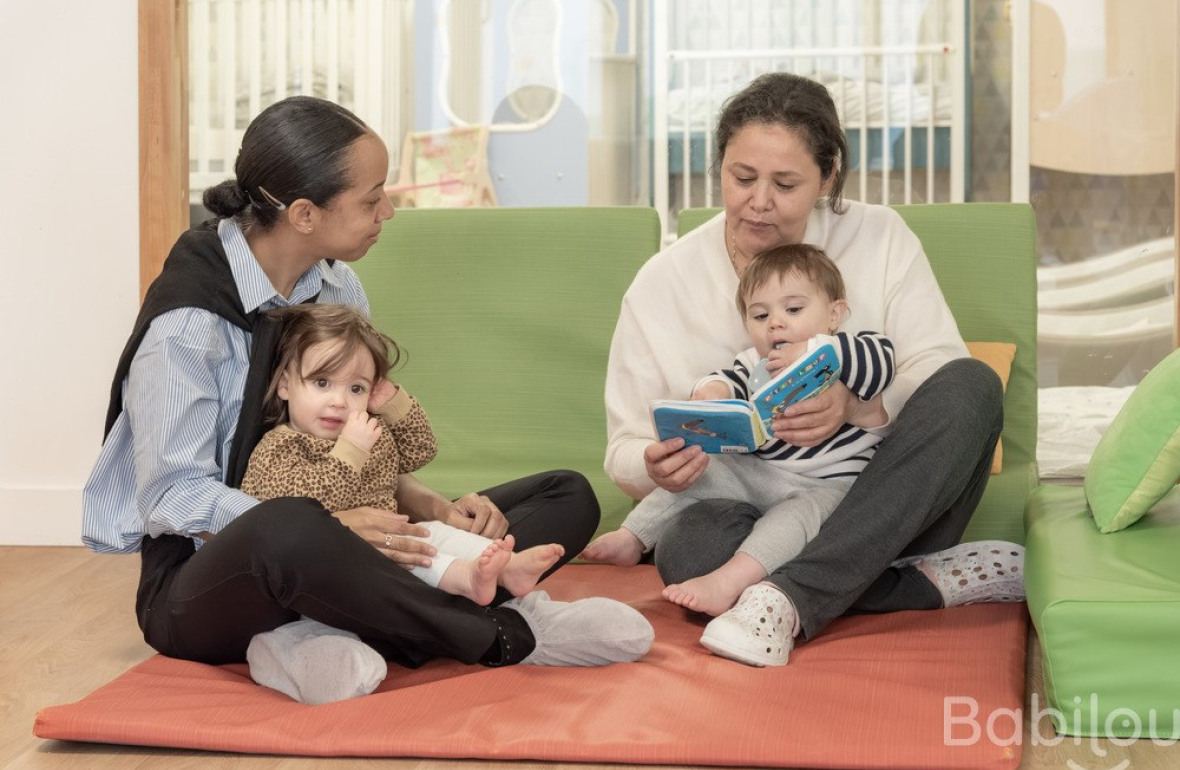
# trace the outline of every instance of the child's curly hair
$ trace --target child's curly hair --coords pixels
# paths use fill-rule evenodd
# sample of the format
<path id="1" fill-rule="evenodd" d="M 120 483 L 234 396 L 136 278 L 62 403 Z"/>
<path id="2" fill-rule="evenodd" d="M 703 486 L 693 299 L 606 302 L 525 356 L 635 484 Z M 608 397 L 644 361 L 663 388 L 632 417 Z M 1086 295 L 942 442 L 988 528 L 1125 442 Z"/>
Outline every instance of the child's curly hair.
<path id="1" fill-rule="evenodd" d="M 401 358 L 401 350 L 394 340 L 379 330 L 359 310 L 347 305 L 308 303 L 269 311 L 282 325 L 276 363 L 265 397 L 263 411 L 264 425 L 269 428 L 287 420 L 287 402 L 277 396 L 281 374 L 293 371 L 301 378 L 310 379 L 333 374 L 344 366 L 361 349 L 367 350 L 373 359 L 376 379 L 384 378 Z M 318 344 L 332 341 L 339 343 L 329 355 L 320 362 L 315 371 L 302 371 L 303 359 L 309 349 Z"/>

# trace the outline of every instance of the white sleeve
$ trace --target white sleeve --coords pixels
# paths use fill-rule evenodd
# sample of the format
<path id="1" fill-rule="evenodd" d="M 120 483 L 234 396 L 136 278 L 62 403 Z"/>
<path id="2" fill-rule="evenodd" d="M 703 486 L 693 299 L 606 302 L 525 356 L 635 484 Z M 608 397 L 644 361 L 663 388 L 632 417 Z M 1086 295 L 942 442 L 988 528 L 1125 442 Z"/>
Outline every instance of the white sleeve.
<path id="1" fill-rule="evenodd" d="M 667 397 L 670 387 L 656 366 L 652 365 L 654 358 L 647 339 L 640 329 L 629 297 L 625 297 L 611 344 L 605 386 L 608 440 L 604 465 L 604 469 L 613 482 L 634 499 L 641 499 L 657 487 L 648 475 L 643 455 L 645 448 L 656 439 L 648 410 L 650 401 Z"/>
<path id="2" fill-rule="evenodd" d="M 724 248 L 723 221 L 720 215 L 654 256 L 639 271 L 623 299 L 610 350 L 605 386 L 608 444 L 603 468 L 616 485 L 637 500 L 657 487 L 648 476 L 643 452 L 656 438 L 650 415 L 650 402 L 659 399 L 687 399 L 701 374 L 719 369 L 733 361 L 733 352 L 748 345 L 748 335 L 732 303 L 738 282 Z"/>
<path id="3" fill-rule="evenodd" d="M 956 324 L 918 239 L 897 216 L 897 226 L 890 229 L 889 245 L 890 273 L 887 278 L 885 302 L 885 329 L 878 330 L 893 342 L 897 369 L 893 381 L 882 394 L 883 404 L 890 422 L 872 432 L 883 434 L 919 386 L 936 371 L 950 361 L 968 355 Z"/>
<path id="4" fill-rule="evenodd" d="M 735 390 L 735 386 L 734 379 L 729 376 L 729 374 L 737 374 L 731 369 L 711 373 L 703 377 L 694 384 L 692 392 L 696 392 L 699 388 L 708 383 L 717 382 L 722 384 L 729 388 L 729 393 L 728 398 L 737 398 L 739 397 Z"/>

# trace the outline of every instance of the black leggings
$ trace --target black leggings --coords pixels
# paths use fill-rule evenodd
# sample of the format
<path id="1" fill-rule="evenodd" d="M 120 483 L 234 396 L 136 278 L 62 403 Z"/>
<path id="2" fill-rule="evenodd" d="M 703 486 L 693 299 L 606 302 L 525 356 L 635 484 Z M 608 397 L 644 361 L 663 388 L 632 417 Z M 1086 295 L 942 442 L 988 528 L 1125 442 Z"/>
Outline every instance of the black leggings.
<path id="1" fill-rule="evenodd" d="M 178 658 L 216 664 L 244 661 L 250 638 L 304 616 L 355 633 L 389 659 L 413 667 L 439 656 L 494 665 L 518 662 L 534 648 L 532 633 L 516 611 L 481 606 L 428 585 L 380 553 L 309 498 L 275 498 L 250 509 L 196 551 L 191 538 L 173 535 L 144 539 L 136 610 L 145 641 L 160 653 Z M 519 549 L 547 543 L 563 544 L 566 553 L 546 576 L 582 551 L 597 527 L 601 510 L 586 478 L 573 471 L 553 471 L 510 482 L 482 491 L 504 512 Z M 501 594 L 492 605 L 509 597 Z"/>

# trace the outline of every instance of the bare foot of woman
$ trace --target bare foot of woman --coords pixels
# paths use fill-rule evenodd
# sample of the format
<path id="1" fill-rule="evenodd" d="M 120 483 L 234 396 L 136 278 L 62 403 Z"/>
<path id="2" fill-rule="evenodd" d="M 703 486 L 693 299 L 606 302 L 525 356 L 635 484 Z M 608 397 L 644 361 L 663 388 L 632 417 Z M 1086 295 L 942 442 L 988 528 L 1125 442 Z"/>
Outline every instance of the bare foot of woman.
<path id="1" fill-rule="evenodd" d="M 510 546 L 503 540 L 493 540 L 476 560 L 454 560 L 441 577 L 438 587 L 451 594 L 463 596 L 480 605 L 488 605 L 494 598 L 500 576 L 513 555 Z"/>
<path id="2" fill-rule="evenodd" d="M 532 547 L 520 552 L 512 553 L 510 559 L 499 577 L 499 584 L 518 598 L 532 591 L 543 573 L 551 567 L 564 553 L 564 546 L 554 543 Z M 513 535 L 506 535 L 504 542 L 510 549 L 514 544 Z"/>
<path id="3" fill-rule="evenodd" d="M 588 545 L 581 554 L 582 558 L 591 561 L 607 563 L 619 566 L 634 566 L 638 564 L 644 552 L 644 547 L 642 543 L 633 533 L 626 529 L 620 528 L 597 538 Z"/>
<path id="4" fill-rule="evenodd" d="M 692 610 L 714 616 L 720 615 L 734 606 L 738 598 L 746 588 L 764 579 L 767 573 L 761 564 L 744 552 L 738 552 L 734 557 L 717 569 L 705 575 L 676 584 L 669 584 L 662 592 L 663 597 L 669 601 Z"/>

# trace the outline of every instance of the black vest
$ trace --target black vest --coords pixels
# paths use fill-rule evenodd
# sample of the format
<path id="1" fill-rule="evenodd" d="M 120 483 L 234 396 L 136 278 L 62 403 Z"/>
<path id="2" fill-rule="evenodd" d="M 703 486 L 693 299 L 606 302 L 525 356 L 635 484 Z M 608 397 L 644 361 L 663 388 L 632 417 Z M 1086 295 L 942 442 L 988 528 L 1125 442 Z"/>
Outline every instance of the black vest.
<path id="1" fill-rule="evenodd" d="M 226 254 L 217 233 L 217 220 L 208 220 L 182 234 L 164 262 L 161 273 L 149 288 L 115 372 L 103 437 L 108 434 L 122 410 L 122 387 L 136 352 L 152 320 L 163 313 L 182 307 L 194 307 L 212 312 L 253 335 L 242 406 L 228 459 L 227 484 L 236 487 L 240 485 L 251 453 L 263 434 L 262 406 L 274 363 L 280 331 L 279 321 L 265 314 L 244 311 Z"/>

